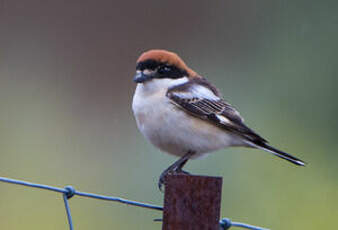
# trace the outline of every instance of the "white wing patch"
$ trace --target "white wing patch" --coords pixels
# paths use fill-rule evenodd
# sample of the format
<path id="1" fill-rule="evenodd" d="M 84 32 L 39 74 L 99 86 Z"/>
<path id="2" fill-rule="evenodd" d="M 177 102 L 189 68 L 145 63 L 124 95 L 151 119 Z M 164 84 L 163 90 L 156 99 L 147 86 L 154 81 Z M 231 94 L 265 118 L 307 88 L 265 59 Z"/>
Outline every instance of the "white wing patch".
<path id="1" fill-rule="evenodd" d="M 224 116 L 220 115 L 216 115 L 216 116 L 220 121 L 222 124 L 227 124 L 232 123 L 229 119 Z"/>
<path id="2" fill-rule="evenodd" d="M 196 84 L 189 87 L 189 89 L 184 91 L 177 91 L 171 92 L 175 95 L 183 99 L 191 99 L 195 98 L 213 100 L 217 101 L 221 99 L 220 98 L 214 94 L 211 90 L 203 86 L 199 85 Z"/>
<path id="3" fill-rule="evenodd" d="M 211 100 L 219 100 L 220 98 L 215 95 L 211 90 L 201 85 L 193 85 L 190 89 L 192 93 L 194 96 L 195 97 Z"/>

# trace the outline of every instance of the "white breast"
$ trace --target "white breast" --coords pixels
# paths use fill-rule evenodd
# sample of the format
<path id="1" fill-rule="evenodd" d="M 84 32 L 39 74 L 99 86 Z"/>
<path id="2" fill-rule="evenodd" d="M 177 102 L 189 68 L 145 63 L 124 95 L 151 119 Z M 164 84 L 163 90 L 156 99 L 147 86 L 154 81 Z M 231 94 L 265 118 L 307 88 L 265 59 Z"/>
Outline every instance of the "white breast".
<path id="1" fill-rule="evenodd" d="M 172 85 L 175 80 L 165 79 L 154 79 L 143 84 L 138 84 L 134 95 L 132 107 L 137 123 L 139 129 L 144 136 L 154 145 L 164 151 L 173 155 L 182 156 L 188 151 L 195 151 L 197 156 L 229 146 L 243 145 L 242 141 L 238 138 L 219 128 L 208 122 L 192 116 L 174 105 L 170 101 L 165 95 L 169 85 Z"/>

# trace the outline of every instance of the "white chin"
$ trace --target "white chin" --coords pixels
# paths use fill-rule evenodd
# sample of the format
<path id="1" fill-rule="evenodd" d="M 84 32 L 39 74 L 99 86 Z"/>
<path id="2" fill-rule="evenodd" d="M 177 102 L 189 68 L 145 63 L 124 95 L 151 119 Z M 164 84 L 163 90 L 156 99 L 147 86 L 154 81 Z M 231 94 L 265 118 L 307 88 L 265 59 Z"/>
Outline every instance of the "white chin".
<path id="1" fill-rule="evenodd" d="M 145 87 L 150 88 L 155 91 L 159 89 L 167 89 L 173 86 L 179 85 L 185 83 L 189 81 L 190 80 L 186 77 L 181 77 L 183 78 L 173 79 L 166 78 L 162 79 L 153 79 L 144 83 L 143 83 Z"/>

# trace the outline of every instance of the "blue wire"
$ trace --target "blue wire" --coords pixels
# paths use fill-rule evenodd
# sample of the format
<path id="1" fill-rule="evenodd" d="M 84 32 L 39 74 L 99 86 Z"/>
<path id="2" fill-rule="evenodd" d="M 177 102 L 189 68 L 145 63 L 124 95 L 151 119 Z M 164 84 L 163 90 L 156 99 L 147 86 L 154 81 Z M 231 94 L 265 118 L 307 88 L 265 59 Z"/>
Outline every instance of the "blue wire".
<path id="1" fill-rule="evenodd" d="M 229 219 L 227 218 L 223 218 L 220 222 L 220 226 L 221 226 L 223 230 L 226 230 L 230 228 L 231 227 L 239 227 L 248 229 L 253 230 L 270 230 L 268 229 L 259 227 L 243 223 L 237 222 L 233 222 Z"/>
<path id="2" fill-rule="evenodd" d="M 138 202 L 125 199 L 118 197 L 107 196 L 94 194 L 90 193 L 82 192 L 74 190 L 73 195 L 81 196 L 96 199 L 112 201 L 131 205 L 150 209 L 158 210 L 162 211 L 164 209 L 160 206 Z M 0 181 L 8 183 L 16 184 L 31 187 L 43 189 L 61 193 L 65 194 L 69 194 L 69 188 L 72 186 L 66 186 L 66 188 L 61 188 L 45 185 L 28 182 L 25 181 L 12 179 L 8 178 L 0 177 Z"/>
<path id="3" fill-rule="evenodd" d="M 77 191 L 71 186 L 66 186 L 65 188 L 61 188 L 40 184 L 19 180 L 2 177 L 0 177 L 0 182 L 15 184 L 36 188 L 62 193 L 68 220 L 69 228 L 70 230 L 74 230 L 73 225 L 72 219 L 71 212 L 68 200 L 76 195 L 79 196 L 96 199 L 103 200 L 112 201 L 139 207 L 151 209 L 156 210 L 163 211 L 163 207 L 155 205 L 133 201 L 118 197 L 107 196 L 84 192 Z M 233 222 L 229 219 L 225 218 L 220 221 L 220 226 L 225 230 L 229 229 L 231 227 L 240 227 L 249 229 L 254 230 L 269 230 L 267 229 L 258 227 L 246 224 L 245 223 Z"/>
<path id="4" fill-rule="evenodd" d="M 106 196 L 77 191 L 71 186 L 67 186 L 64 188 L 60 188 L 41 184 L 33 183 L 25 181 L 13 179 L 2 177 L 0 177 L 0 181 L 2 182 L 20 185 L 52 191 L 56 192 L 61 193 L 63 194 L 63 198 L 67 215 L 68 222 L 70 230 L 74 230 L 73 225 L 72 219 L 71 212 L 69 205 L 68 199 L 72 198 L 74 195 L 96 199 L 112 201 L 131 205 L 150 209 L 159 210 L 163 210 L 163 208 L 162 207 L 150 204 L 133 201 L 117 197 Z"/>
<path id="5" fill-rule="evenodd" d="M 68 198 L 66 194 L 63 194 L 63 198 L 66 210 L 67 216 L 69 227 L 70 230 L 73 230 L 73 225 L 71 213 L 69 205 Z"/>

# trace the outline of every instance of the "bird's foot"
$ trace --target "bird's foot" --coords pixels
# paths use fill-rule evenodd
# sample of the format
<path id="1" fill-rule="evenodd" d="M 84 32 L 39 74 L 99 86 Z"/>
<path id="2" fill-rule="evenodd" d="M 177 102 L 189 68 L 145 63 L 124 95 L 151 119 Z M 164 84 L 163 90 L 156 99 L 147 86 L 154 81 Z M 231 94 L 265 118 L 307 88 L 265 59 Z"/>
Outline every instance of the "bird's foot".
<path id="1" fill-rule="evenodd" d="M 183 167 L 190 158 L 191 157 L 195 154 L 193 151 L 188 151 L 187 153 L 175 162 L 165 170 L 161 173 L 158 183 L 159 190 L 163 192 L 162 189 L 163 184 L 165 183 L 165 179 L 167 175 L 188 174 L 190 174 L 182 169 Z"/>
<path id="2" fill-rule="evenodd" d="M 174 168 L 170 168 L 169 166 L 169 168 L 162 172 L 159 178 L 158 183 L 158 187 L 161 192 L 163 192 L 162 188 L 163 186 L 164 183 L 165 185 L 165 180 L 167 175 L 177 175 L 181 174 L 186 175 L 190 175 L 190 173 L 186 171 L 185 171 L 178 167 Z"/>

